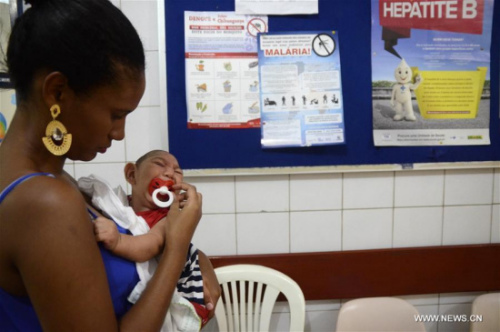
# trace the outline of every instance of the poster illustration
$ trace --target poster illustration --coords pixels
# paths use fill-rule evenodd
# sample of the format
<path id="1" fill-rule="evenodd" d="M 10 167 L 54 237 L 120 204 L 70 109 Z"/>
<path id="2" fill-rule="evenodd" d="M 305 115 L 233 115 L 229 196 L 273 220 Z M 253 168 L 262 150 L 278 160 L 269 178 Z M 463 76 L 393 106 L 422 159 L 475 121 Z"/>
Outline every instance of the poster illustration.
<path id="1" fill-rule="evenodd" d="M 305 14 L 318 14 L 318 0 L 235 0 L 235 11 L 240 14 L 255 14 L 278 15 Z"/>
<path id="2" fill-rule="evenodd" d="M 334 31 L 319 32 L 279 32 L 259 34 L 259 71 L 261 86 L 260 94 L 261 116 L 261 144 L 263 148 L 294 147 L 302 147 L 320 145 L 345 144 L 345 138 L 341 74 L 338 32 Z"/>
<path id="3" fill-rule="evenodd" d="M 242 128 L 260 128 L 259 88 L 258 73 L 257 42 L 256 37 L 258 33 L 267 31 L 267 16 L 238 15 L 233 12 L 193 12 L 185 11 L 185 54 L 186 76 L 186 92 L 188 115 L 188 128 L 225 128 L 229 129 Z"/>
<path id="4" fill-rule="evenodd" d="M 13 117 L 16 109 L 16 97 L 14 89 L 2 89 L 0 92 L 0 145 L 3 140 L 11 123 Z"/>
<path id="5" fill-rule="evenodd" d="M 373 137 L 376 146 L 474 145 L 490 145 L 489 131 L 490 117 L 490 51 L 494 0 L 450 0 L 438 1 L 416 0 L 372 0 L 372 87 Z"/>

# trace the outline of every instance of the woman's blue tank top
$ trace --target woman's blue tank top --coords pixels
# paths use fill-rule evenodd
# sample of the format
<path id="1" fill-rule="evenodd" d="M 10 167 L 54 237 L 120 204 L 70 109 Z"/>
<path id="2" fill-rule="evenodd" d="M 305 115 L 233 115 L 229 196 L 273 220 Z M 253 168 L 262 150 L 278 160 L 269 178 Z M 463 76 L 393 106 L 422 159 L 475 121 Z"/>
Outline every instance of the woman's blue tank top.
<path id="1" fill-rule="evenodd" d="M 114 308 L 115 313 L 118 319 L 122 317 L 130 308 L 132 304 L 128 302 L 127 297 L 139 281 L 135 263 L 124 259 L 114 255 L 99 244 L 100 250 L 105 267 Z M 29 297 L 23 297 L 12 295 L 0 288 L 0 330 L 4 332 L 25 331 L 42 331 L 41 327 Z M 46 173 L 32 173 L 18 179 L 3 190 L 0 194 L 0 205 L 3 200 L 16 186 L 34 176 L 53 176 L 52 174 Z M 117 225 L 118 229 L 120 233 L 128 233 L 126 230 Z"/>

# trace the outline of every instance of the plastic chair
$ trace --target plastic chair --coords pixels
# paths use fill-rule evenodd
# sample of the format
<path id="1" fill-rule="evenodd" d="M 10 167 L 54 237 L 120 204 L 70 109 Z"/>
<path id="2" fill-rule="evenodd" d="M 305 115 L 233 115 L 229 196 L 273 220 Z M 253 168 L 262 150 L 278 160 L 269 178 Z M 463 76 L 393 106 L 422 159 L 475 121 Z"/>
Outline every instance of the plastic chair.
<path id="1" fill-rule="evenodd" d="M 337 322 L 337 332 L 344 331 L 370 332 L 379 331 L 389 331 L 393 332 L 400 331 L 408 332 L 412 331 L 426 331 L 424 324 L 416 321 L 416 317 L 419 313 L 413 305 L 402 299 L 393 297 L 376 297 L 374 298 L 364 298 L 352 300 L 345 303 L 340 310 Z"/>
<path id="2" fill-rule="evenodd" d="M 476 297 L 472 304 L 471 316 L 470 331 L 473 332 L 496 332 L 500 331 L 500 293 L 491 293 L 485 294 Z"/>
<path id="3" fill-rule="evenodd" d="M 220 331 L 269 331 L 272 310 L 280 293 L 285 296 L 290 308 L 290 331 L 304 331 L 305 317 L 305 300 L 301 289 L 297 283 L 285 274 L 265 266 L 240 264 L 221 267 L 214 270 L 222 287 L 222 295 L 215 311 L 215 315 Z"/>

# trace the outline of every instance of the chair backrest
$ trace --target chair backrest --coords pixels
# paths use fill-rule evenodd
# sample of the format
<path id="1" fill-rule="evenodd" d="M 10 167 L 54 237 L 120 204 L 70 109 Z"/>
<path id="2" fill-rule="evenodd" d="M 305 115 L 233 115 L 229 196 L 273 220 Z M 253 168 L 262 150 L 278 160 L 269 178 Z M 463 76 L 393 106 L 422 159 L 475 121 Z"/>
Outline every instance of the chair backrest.
<path id="1" fill-rule="evenodd" d="M 488 294 L 484 294 L 476 297 L 472 304 L 470 330 L 472 332 L 485 332 L 500 331 L 500 293 L 490 293 Z"/>
<path id="2" fill-rule="evenodd" d="M 284 295 L 289 304 L 290 310 L 290 331 L 303 331 L 305 322 L 305 299 L 301 289 L 297 283 L 285 274 L 270 268 L 258 265 L 239 264 L 216 268 L 215 272 L 222 289 L 222 298 L 216 308 L 215 315 L 220 331 L 242 332 L 247 331 L 269 331 L 272 310 L 280 293 Z"/>
<path id="3" fill-rule="evenodd" d="M 426 332 L 425 327 L 423 323 L 417 321 L 416 316 L 419 314 L 415 307 L 403 299 L 392 297 L 375 297 L 373 298 L 364 298 L 352 300 L 345 303 L 340 310 L 337 322 L 337 332 L 344 331 L 354 331 L 361 332 L 368 331 L 372 332 L 377 331 L 390 331 L 394 332 L 399 331 L 403 332 L 418 331 Z"/>

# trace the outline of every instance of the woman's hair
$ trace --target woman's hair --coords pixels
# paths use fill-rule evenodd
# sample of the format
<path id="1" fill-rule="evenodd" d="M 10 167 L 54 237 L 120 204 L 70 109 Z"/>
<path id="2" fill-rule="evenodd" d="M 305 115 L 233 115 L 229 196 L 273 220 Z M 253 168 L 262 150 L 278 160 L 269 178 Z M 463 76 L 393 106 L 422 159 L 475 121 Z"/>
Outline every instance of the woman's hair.
<path id="1" fill-rule="evenodd" d="M 16 21 L 11 34 L 7 51 L 7 63 L 11 81 L 16 91 L 18 100 L 23 100 L 27 98 L 31 90 L 33 79 L 39 70 L 59 71 L 67 77 L 69 86 L 78 94 L 84 94 L 97 87 L 107 84 L 114 84 L 120 77 L 119 68 L 123 67 L 128 75 L 137 75 L 145 69 L 144 50 L 138 34 L 130 22 L 120 10 L 107 0 L 26 0 L 25 2 L 32 5 Z"/>

